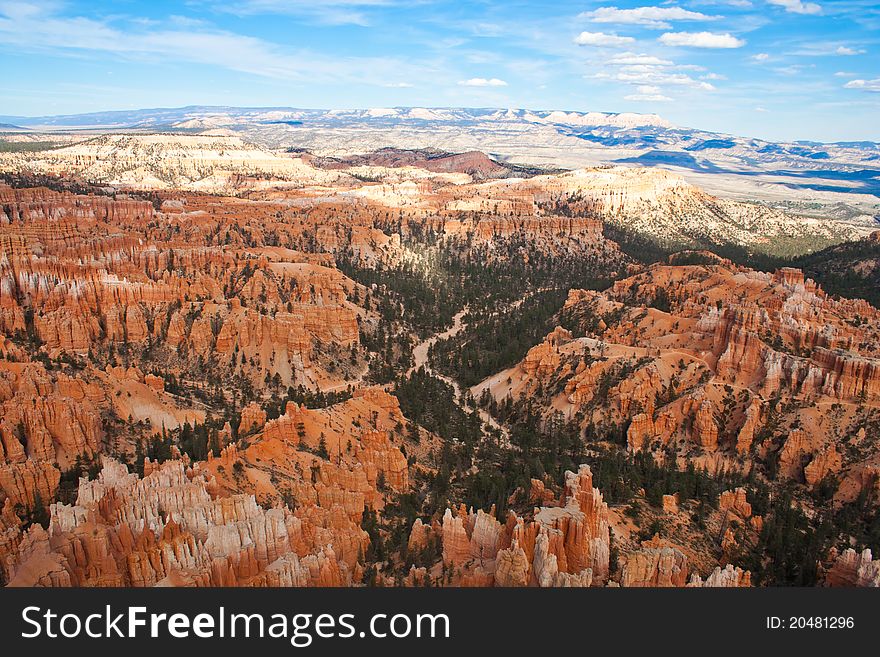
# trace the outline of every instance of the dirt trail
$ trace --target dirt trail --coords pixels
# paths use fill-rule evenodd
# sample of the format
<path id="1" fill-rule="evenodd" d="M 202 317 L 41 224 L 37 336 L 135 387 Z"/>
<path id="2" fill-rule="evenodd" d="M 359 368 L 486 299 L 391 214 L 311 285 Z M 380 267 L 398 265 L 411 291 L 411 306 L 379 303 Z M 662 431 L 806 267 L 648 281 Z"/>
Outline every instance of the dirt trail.
<path id="1" fill-rule="evenodd" d="M 470 413 L 472 409 L 465 404 L 465 398 L 459 385 L 455 380 L 432 369 L 429 362 L 428 356 L 429 348 L 439 340 L 453 337 L 468 326 L 462 319 L 468 311 L 468 307 L 466 306 L 454 316 L 452 325 L 444 331 L 430 336 L 414 347 L 413 352 L 414 366 L 407 372 L 410 374 L 422 367 L 429 373 L 450 385 L 454 391 L 454 401 L 465 413 Z M 509 445 L 509 434 L 506 428 L 495 420 L 488 412 L 482 409 L 477 409 L 481 419 L 485 424 L 501 433 L 501 444 Z"/>
<path id="2" fill-rule="evenodd" d="M 453 322 L 451 327 L 440 333 L 433 334 L 423 341 L 415 346 L 413 350 L 414 366 L 409 370 L 408 375 L 423 366 L 430 371 L 436 376 L 446 381 L 455 387 L 457 396 L 459 394 L 458 385 L 454 381 L 432 371 L 428 362 L 428 351 L 438 340 L 453 337 L 468 325 L 463 322 L 463 318 L 469 308 L 466 306 L 453 317 Z"/>

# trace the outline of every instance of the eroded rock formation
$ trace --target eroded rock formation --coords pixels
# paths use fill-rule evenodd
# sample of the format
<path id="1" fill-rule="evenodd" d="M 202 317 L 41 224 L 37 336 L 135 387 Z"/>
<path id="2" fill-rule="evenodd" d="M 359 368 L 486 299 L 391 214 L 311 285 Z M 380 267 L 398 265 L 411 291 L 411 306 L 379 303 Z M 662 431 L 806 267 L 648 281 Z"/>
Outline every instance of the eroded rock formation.
<path id="1" fill-rule="evenodd" d="M 832 564 L 826 575 L 825 581 L 828 586 L 845 586 L 876 587 L 880 586 L 880 561 L 874 560 L 870 549 L 866 549 L 859 553 L 849 547 L 841 554 L 833 556 Z"/>
<path id="2" fill-rule="evenodd" d="M 456 511 L 446 510 L 442 520 L 442 547 L 443 563 L 454 572 L 455 582 L 503 586 L 587 586 L 605 582 L 609 574 L 609 535 L 608 510 L 599 491 L 592 486 L 592 474 L 588 466 L 582 465 L 577 473 L 567 471 L 564 495 L 558 506 L 547 506 L 536 509 L 531 519 L 521 518 L 511 511 L 504 525 L 495 519 L 493 513 L 474 512 L 461 508 Z M 425 525 L 418 523 L 413 529 L 409 542 L 421 543 Z"/>
<path id="3" fill-rule="evenodd" d="M 352 571 L 347 563 L 338 559 L 331 545 L 314 542 L 320 538 L 303 518 L 282 507 L 265 509 L 257 505 L 253 496 L 245 494 L 213 498 L 208 491 L 213 484 L 178 460 L 166 462 L 141 479 L 113 460 L 105 458 L 100 476 L 94 481 L 81 480 L 76 505 L 52 504 L 48 531 L 35 524 L 21 537 L 16 550 L 5 560 L 6 578 L 12 586 L 148 586 L 161 585 L 228 586 L 339 586 L 351 583 Z"/>
<path id="4" fill-rule="evenodd" d="M 773 274 L 752 271 L 716 258 L 716 265 L 654 265 L 643 272 L 617 282 L 604 292 L 572 290 L 560 315 L 576 333 L 558 327 L 530 351 L 518 365 L 471 389 L 477 399 L 487 390 L 499 403 L 508 397 L 537 400 L 547 411 L 582 417 L 582 426 L 625 426 L 629 451 L 659 451 L 674 447 L 687 453 L 699 468 L 748 471 L 752 459 L 776 459 L 779 475 L 816 487 L 825 479 L 861 469 L 866 462 L 851 461 L 832 438 L 834 425 L 855 432 L 866 427 L 858 409 L 880 410 L 880 312 L 863 301 L 831 298 L 796 269 L 782 269 Z M 839 418 L 819 411 L 827 405 L 841 408 Z"/>

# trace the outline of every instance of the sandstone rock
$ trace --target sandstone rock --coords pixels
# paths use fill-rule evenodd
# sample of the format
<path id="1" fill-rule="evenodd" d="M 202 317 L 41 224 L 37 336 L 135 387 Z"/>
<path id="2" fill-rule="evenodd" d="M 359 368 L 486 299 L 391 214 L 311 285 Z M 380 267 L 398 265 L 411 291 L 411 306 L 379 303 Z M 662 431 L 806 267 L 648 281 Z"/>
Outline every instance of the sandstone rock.
<path id="1" fill-rule="evenodd" d="M 544 504 L 554 498 L 553 492 L 547 489 L 541 480 L 532 478 L 530 481 L 529 500 L 532 503 Z"/>
<path id="2" fill-rule="evenodd" d="M 619 281 L 605 292 L 571 290 L 562 312 L 586 334 L 576 340 L 553 332 L 510 372 L 509 384 L 495 377 L 473 388 L 477 397 L 487 388 L 499 403 L 509 394 L 515 399 L 532 398 L 538 389 L 547 399 L 542 411 L 564 410 L 571 418 L 582 412 L 581 428 L 626 425 L 628 451 L 680 449 L 709 469 L 750 469 L 753 450 L 763 458 L 771 444 L 754 444 L 771 416 L 769 398 L 791 399 L 795 404 L 772 406 L 773 418 L 781 426 L 797 426 L 779 456 L 781 477 L 805 480 L 804 466 L 815 460 L 809 476 L 816 481 L 838 466 L 826 440 L 830 430 L 817 405 L 844 401 L 872 405 L 878 391 L 880 352 L 880 312 L 862 302 L 828 297 L 815 283 L 794 270 L 770 274 L 752 271 L 717 258 L 714 264 L 686 266 L 655 265 Z M 669 311 L 653 307 L 660 295 Z M 743 459 L 728 458 L 734 446 Z M 845 487 L 848 498 L 854 488 L 848 483 Z M 601 389 L 601 404 L 595 400 Z"/>
<path id="3" fill-rule="evenodd" d="M 20 505 L 26 509 L 34 509 L 39 497 L 44 505 L 48 505 L 50 500 L 54 499 L 61 475 L 60 471 L 51 463 L 34 461 L 30 459 L 22 463 L 13 463 L 0 466 L 0 488 L 14 505 Z"/>
<path id="4" fill-rule="evenodd" d="M 725 531 L 721 543 L 722 552 L 726 555 L 732 554 L 738 545 L 735 534 L 729 526 Z"/>
<path id="5" fill-rule="evenodd" d="M 527 354 L 522 363 L 522 368 L 528 374 L 540 378 L 546 378 L 559 366 L 559 358 L 558 347 L 571 339 L 571 333 L 561 327 L 557 327 L 554 331 L 549 334 L 542 343 L 532 348 Z"/>
<path id="6" fill-rule="evenodd" d="M 684 587 L 687 581 L 688 570 L 687 557 L 675 548 L 666 546 L 662 547 L 644 547 L 639 551 L 629 554 L 622 570 L 620 585 L 624 587 Z"/>
<path id="7" fill-rule="evenodd" d="M 350 582 L 349 568 L 339 562 L 331 545 L 314 545 L 309 553 L 297 554 L 302 548 L 302 521 L 284 508 L 261 509 L 250 494 L 214 499 L 207 493 L 205 478 L 187 471 L 180 461 L 167 461 L 142 479 L 127 473 L 125 467 L 107 458 L 98 480 L 81 480 L 77 505 L 52 504 L 49 532 L 33 528 L 12 556 L 10 581 L 24 585 L 137 586 L 193 584 L 206 586 L 281 585 L 340 586 Z"/>
<path id="8" fill-rule="evenodd" d="M 749 571 L 743 571 L 740 567 L 735 567 L 731 564 L 727 564 L 723 569 L 719 566 L 715 568 L 705 581 L 695 572 L 686 586 L 691 587 L 705 587 L 726 588 L 751 587 L 751 576 Z"/>
<path id="9" fill-rule="evenodd" d="M 745 489 L 740 487 L 733 491 L 723 491 L 719 497 L 719 509 L 723 511 L 729 510 L 735 513 L 744 519 L 748 519 L 752 514 L 752 509 L 747 500 L 747 493 Z"/>
<path id="10" fill-rule="evenodd" d="M 861 554 L 852 549 L 847 549 L 835 559 L 825 578 L 826 585 L 838 587 L 843 586 L 876 587 L 880 586 L 880 562 L 873 560 L 871 550 L 866 548 Z"/>
<path id="11" fill-rule="evenodd" d="M 588 466 L 582 464 L 577 473 L 565 472 L 565 489 L 561 505 L 536 509 L 532 521 L 527 521 L 511 512 L 504 526 L 495 519 L 493 513 L 469 512 L 461 507 L 456 513 L 447 508 L 442 521 L 442 551 L 444 564 L 456 568 L 462 584 L 512 586 L 524 584 L 539 586 L 588 586 L 605 582 L 609 574 L 610 544 L 608 509 L 599 491 L 592 486 L 592 474 Z M 425 532 L 420 523 L 412 528 L 411 540 Z"/>
<path id="12" fill-rule="evenodd" d="M 239 434 L 246 434 L 256 430 L 261 430 L 266 423 L 266 412 L 257 404 L 253 402 L 243 408 L 241 412 L 241 417 L 239 427 Z"/>
<path id="13" fill-rule="evenodd" d="M 696 415 L 694 423 L 695 437 L 698 445 L 708 450 L 714 450 L 718 445 L 718 428 L 714 419 L 712 403 L 705 399 L 700 405 Z"/>
<path id="14" fill-rule="evenodd" d="M 809 486 L 817 486 L 828 474 L 835 474 L 841 470 L 843 463 L 842 457 L 833 444 L 824 450 L 815 455 L 811 461 L 804 469 L 804 475 L 806 482 Z"/>
<path id="15" fill-rule="evenodd" d="M 744 422 L 737 435 L 736 449 L 741 454 L 748 454 L 754 441 L 756 432 L 761 422 L 762 403 L 756 398 L 751 401 L 746 413 Z"/>
<path id="16" fill-rule="evenodd" d="M 407 549 L 409 554 L 416 554 L 427 548 L 431 537 L 431 526 L 422 523 L 421 519 L 417 518 L 412 527 L 408 541 Z"/>
<path id="17" fill-rule="evenodd" d="M 494 579 L 495 586 L 508 587 L 523 587 L 528 585 L 529 581 L 530 566 L 528 558 L 524 550 L 519 545 L 515 539 L 509 548 L 499 551 L 497 555 Z"/>
<path id="18" fill-rule="evenodd" d="M 471 554 L 470 539 L 467 533 L 462 516 L 453 514 L 448 508 L 443 516 L 442 531 L 443 563 L 454 566 L 461 565 L 470 560 Z"/>
<path id="19" fill-rule="evenodd" d="M 779 454 L 778 465 L 780 474 L 792 479 L 800 479 L 803 474 L 803 461 L 804 457 L 812 453 L 815 448 L 814 442 L 806 432 L 800 429 L 796 429 L 790 433 Z"/>
<path id="20" fill-rule="evenodd" d="M 164 378 L 150 374 L 146 374 L 144 377 L 144 383 L 149 387 L 158 392 L 164 392 L 165 387 Z"/>

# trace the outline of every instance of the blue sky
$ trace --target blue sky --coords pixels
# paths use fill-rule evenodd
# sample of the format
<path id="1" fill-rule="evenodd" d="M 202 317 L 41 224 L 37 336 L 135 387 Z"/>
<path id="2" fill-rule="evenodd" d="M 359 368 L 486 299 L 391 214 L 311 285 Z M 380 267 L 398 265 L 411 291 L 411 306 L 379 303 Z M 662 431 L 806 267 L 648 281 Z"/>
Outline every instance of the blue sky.
<path id="1" fill-rule="evenodd" d="M 28 116 L 119 109 L 208 104 L 326 108 L 415 106 L 524 107 L 536 109 L 655 112 L 681 125 L 772 139 L 880 140 L 880 3 L 876 0 L 709 0 L 579 2 L 498 0 L 299 0 L 78 1 L 0 2 L 0 114 Z"/>

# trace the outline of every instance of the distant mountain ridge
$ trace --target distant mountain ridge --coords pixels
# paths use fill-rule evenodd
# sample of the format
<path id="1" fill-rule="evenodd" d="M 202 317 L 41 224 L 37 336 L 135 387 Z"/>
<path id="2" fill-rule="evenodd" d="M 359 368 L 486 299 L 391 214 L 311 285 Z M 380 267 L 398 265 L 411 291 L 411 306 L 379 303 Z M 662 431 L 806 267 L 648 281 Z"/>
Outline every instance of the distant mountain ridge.
<path id="1" fill-rule="evenodd" d="M 610 125 L 619 127 L 654 126 L 674 128 L 672 123 L 655 114 L 587 112 L 548 110 L 481 108 L 435 108 L 407 107 L 352 109 L 311 109 L 283 107 L 187 106 L 178 108 L 156 108 L 31 117 L 19 116 L 0 116 L 0 121 L 29 127 L 110 128 L 138 128 L 183 122 L 201 117 L 227 116 L 231 118 L 270 121 L 337 119 L 386 121 L 393 120 L 442 121 L 501 120 L 529 121 L 578 125 Z"/>
<path id="2" fill-rule="evenodd" d="M 610 165 L 657 167 L 673 170 L 712 193 L 742 201 L 762 201 L 781 209 L 810 214 L 867 220 L 880 215 L 880 143 L 851 141 L 825 144 L 812 141 L 776 142 L 677 126 L 657 114 L 590 112 L 504 108 L 443 108 L 403 107 L 329 110 L 270 107 L 189 106 L 40 117 L 0 116 L 0 121 L 73 138 L 80 132 L 172 132 L 238 136 L 266 150 L 305 150 L 317 156 L 343 159 L 391 148 L 401 150 L 432 150 L 461 154 L 480 151 L 501 164 L 571 169 Z"/>

